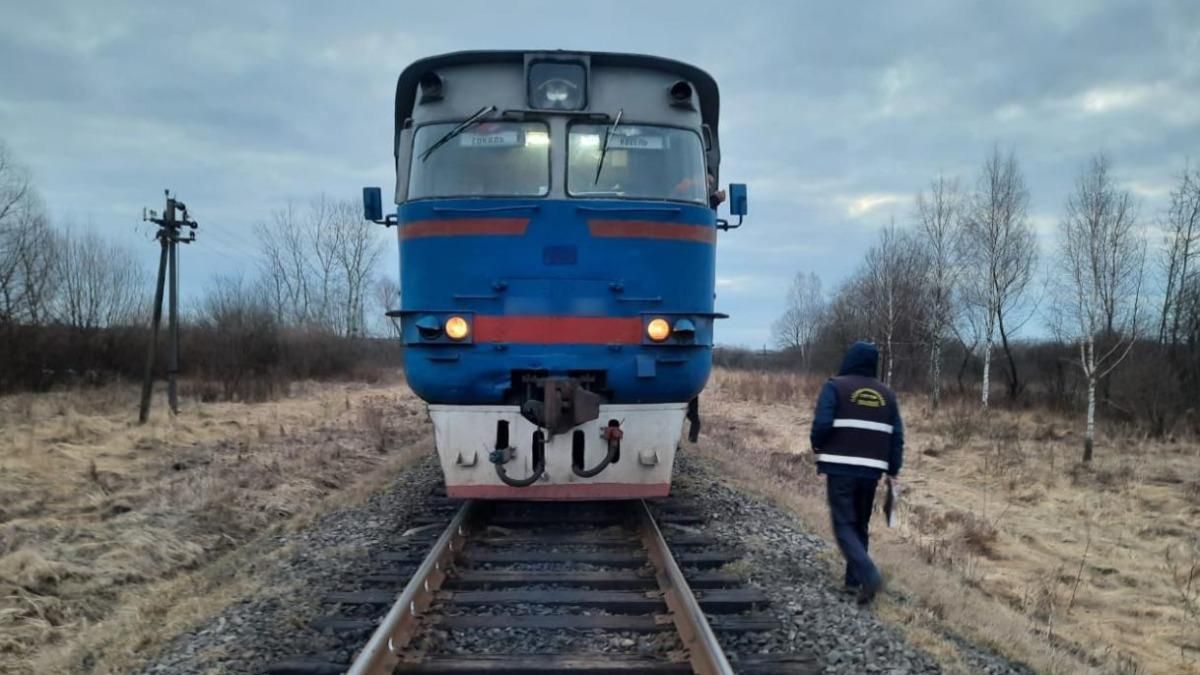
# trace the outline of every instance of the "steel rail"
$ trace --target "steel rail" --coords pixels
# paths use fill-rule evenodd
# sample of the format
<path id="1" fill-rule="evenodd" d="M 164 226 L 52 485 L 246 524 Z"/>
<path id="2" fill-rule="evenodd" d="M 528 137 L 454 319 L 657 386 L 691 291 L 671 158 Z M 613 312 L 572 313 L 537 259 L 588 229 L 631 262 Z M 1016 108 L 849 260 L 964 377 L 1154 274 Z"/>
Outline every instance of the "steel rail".
<path id="1" fill-rule="evenodd" d="M 639 516 L 642 526 L 642 537 L 648 556 L 656 569 L 656 577 L 666 603 L 671 612 L 671 618 L 688 653 L 689 661 L 695 673 L 703 675 L 735 675 L 734 670 L 727 659 L 693 593 L 687 583 L 646 503 L 643 499 L 639 504 Z"/>
<path id="2" fill-rule="evenodd" d="M 437 540 L 374 633 L 347 671 L 347 675 L 384 675 L 390 673 L 399 661 L 398 653 L 411 639 L 417 626 L 419 613 L 428 608 L 446 576 L 447 570 L 457 551 L 461 550 L 465 535 L 464 524 L 472 509 L 474 503 L 466 501 Z"/>

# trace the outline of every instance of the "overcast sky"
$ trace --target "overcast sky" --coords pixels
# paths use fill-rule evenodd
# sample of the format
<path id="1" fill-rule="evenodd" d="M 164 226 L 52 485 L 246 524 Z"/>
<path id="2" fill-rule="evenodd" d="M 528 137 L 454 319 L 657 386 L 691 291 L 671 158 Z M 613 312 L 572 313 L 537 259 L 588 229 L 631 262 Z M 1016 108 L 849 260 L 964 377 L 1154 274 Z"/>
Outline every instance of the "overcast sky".
<path id="1" fill-rule="evenodd" d="M 0 135 L 30 168 L 54 216 L 142 247 L 149 265 L 156 255 L 140 216 L 143 205 L 161 209 L 161 189 L 171 187 L 201 221 L 200 241 L 183 251 L 184 298 L 197 296 L 213 273 L 253 272 L 253 226 L 287 201 L 320 193 L 357 199 L 361 185 L 392 185 L 392 99 L 398 71 L 416 58 L 453 50 L 555 48 L 645 52 L 695 63 L 715 76 L 722 90 L 722 180 L 749 183 L 751 214 L 744 229 L 719 235 L 717 308 L 734 316 L 718 328 L 719 343 L 763 346 L 793 273 L 815 270 L 830 288 L 849 274 L 890 216 L 902 225 L 911 221 L 912 196 L 940 172 L 971 182 L 993 143 L 1015 150 L 1032 191 L 1032 219 L 1048 245 L 1074 174 L 1096 150 L 1109 152 L 1119 180 L 1141 199 L 1143 217 L 1152 220 L 1187 156 L 1200 156 L 1200 2 L 745 2 L 448 2 L 310 3 L 277 1 L 177 3 L 0 1 Z M 395 274 L 394 239 L 388 238 L 384 272 Z"/>

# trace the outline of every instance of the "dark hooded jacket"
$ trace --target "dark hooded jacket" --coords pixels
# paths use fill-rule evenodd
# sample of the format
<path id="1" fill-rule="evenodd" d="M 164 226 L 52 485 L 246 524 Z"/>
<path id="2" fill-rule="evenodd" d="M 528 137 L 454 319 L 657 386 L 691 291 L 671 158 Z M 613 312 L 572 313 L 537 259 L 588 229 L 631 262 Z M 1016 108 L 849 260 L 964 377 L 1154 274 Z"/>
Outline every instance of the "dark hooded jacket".
<path id="1" fill-rule="evenodd" d="M 857 342 L 848 349 L 837 375 L 825 383 L 818 398 L 810 438 L 814 450 L 821 454 L 821 450 L 831 443 L 843 444 L 854 441 L 845 430 L 835 431 L 834 420 L 840 416 L 847 416 L 846 383 L 866 381 L 870 384 L 870 389 L 879 392 L 886 403 L 876 412 L 884 416 L 879 421 L 891 426 L 890 443 L 884 450 L 888 475 L 896 476 L 902 468 L 904 437 L 899 407 L 892 392 L 875 378 L 878 369 L 879 353 L 875 346 L 866 342 Z M 882 468 L 818 461 L 817 465 L 819 473 L 854 476 L 877 479 L 884 472 Z"/>

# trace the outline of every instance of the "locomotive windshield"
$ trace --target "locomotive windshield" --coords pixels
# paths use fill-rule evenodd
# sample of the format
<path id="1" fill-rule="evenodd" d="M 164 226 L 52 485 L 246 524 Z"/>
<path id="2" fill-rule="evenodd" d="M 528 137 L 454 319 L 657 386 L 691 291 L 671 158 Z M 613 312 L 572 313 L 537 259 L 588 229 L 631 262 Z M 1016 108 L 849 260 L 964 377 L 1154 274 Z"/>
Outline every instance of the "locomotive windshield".
<path id="1" fill-rule="evenodd" d="M 409 198 L 473 196 L 544 196 L 548 194 L 550 177 L 549 130 L 543 122 L 485 122 L 474 126 L 451 139 L 434 152 L 426 155 L 427 150 L 459 125 L 455 123 L 425 125 L 416 130 L 409 185 Z"/>
<path id="2" fill-rule="evenodd" d="M 606 197 L 660 199 L 707 203 L 707 194 L 703 146 L 699 135 L 692 131 L 667 127 L 621 124 L 614 129 L 608 125 L 577 124 L 570 127 L 568 143 L 568 168 L 567 187 L 570 195 L 580 197 Z M 607 141 L 607 152 L 602 152 Z"/>

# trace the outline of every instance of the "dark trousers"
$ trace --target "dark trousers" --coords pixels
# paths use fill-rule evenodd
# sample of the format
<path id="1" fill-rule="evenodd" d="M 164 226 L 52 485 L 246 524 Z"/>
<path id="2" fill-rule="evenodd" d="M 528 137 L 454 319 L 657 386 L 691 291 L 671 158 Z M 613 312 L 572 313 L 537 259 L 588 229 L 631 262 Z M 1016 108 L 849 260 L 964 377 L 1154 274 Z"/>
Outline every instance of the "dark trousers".
<path id="1" fill-rule="evenodd" d="M 698 396 L 689 401 L 686 414 L 686 418 L 690 423 L 688 434 L 688 438 L 691 443 L 697 443 L 701 427 L 701 423 L 699 415 Z"/>
<path id="2" fill-rule="evenodd" d="M 867 478 L 833 475 L 827 475 L 827 492 L 835 538 L 846 562 L 845 585 L 850 586 L 862 586 L 877 587 L 882 579 L 868 552 L 868 529 L 878 478 Z"/>

